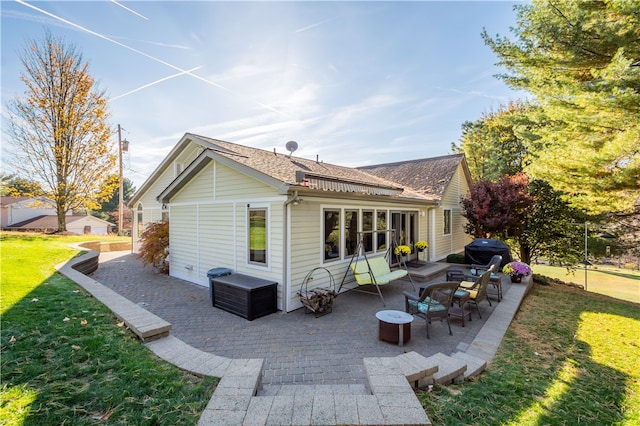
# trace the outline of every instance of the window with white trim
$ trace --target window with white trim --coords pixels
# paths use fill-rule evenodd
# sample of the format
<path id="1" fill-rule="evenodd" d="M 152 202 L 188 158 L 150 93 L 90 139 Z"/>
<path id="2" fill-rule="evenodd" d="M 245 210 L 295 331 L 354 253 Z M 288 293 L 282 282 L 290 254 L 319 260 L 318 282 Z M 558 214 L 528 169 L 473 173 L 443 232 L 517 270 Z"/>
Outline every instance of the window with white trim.
<path id="1" fill-rule="evenodd" d="M 387 211 L 377 211 L 376 227 L 376 231 L 387 231 Z M 376 250 L 380 251 L 382 250 L 386 250 L 387 246 L 387 232 L 376 232 Z"/>
<path id="2" fill-rule="evenodd" d="M 453 212 L 449 209 L 444 209 L 443 218 L 443 235 L 447 235 L 451 234 L 451 214 Z"/>
<path id="3" fill-rule="evenodd" d="M 385 253 L 388 246 L 389 211 L 385 210 L 346 208 L 324 208 L 322 212 L 322 232 L 324 251 L 323 257 L 324 263 L 349 258 L 355 254 L 359 243 L 359 232 L 362 232 L 363 248 L 366 253 Z"/>
<path id="4" fill-rule="evenodd" d="M 139 203 L 137 207 L 137 234 L 140 238 L 144 230 L 143 215 L 143 208 L 142 204 Z"/>
<path id="5" fill-rule="evenodd" d="M 267 250 L 268 244 L 267 208 L 248 208 L 248 230 L 249 228 L 248 237 L 248 255 L 249 263 L 252 263 L 267 266 L 268 252 Z"/>
<path id="6" fill-rule="evenodd" d="M 340 209 L 325 209 L 323 212 L 323 225 L 324 247 L 324 260 L 327 261 L 338 260 L 341 256 L 340 245 L 341 247 L 340 236 L 341 227 L 340 220 Z"/>
<path id="7" fill-rule="evenodd" d="M 374 249 L 373 244 L 373 233 L 367 231 L 374 231 L 374 212 L 371 210 L 364 210 L 362 213 L 362 231 L 366 231 L 363 235 L 363 245 L 366 253 L 373 252 Z"/>
<path id="8" fill-rule="evenodd" d="M 359 223 L 359 210 L 345 210 L 345 256 L 351 256 L 355 253 L 359 243 L 358 239 Z"/>

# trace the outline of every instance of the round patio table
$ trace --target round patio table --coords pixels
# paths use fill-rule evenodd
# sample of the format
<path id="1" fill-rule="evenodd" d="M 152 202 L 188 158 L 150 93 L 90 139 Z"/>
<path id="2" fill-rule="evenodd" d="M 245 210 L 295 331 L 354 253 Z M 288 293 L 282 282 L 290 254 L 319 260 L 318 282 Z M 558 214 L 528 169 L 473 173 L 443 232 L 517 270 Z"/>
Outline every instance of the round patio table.
<path id="1" fill-rule="evenodd" d="M 411 323 L 415 317 L 405 312 L 394 310 L 384 310 L 376 313 L 376 317 L 379 321 L 379 339 L 385 341 L 396 343 L 400 346 L 409 341 L 411 337 Z"/>

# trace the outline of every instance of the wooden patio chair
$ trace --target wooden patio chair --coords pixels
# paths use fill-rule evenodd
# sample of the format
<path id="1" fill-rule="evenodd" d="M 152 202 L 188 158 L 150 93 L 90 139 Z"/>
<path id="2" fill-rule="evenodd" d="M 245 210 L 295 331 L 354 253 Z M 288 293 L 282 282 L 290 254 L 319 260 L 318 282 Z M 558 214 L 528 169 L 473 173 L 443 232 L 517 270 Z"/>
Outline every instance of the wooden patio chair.
<path id="1" fill-rule="evenodd" d="M 405 311 L 410 314 L 424 318 L 426 323 L 427 338 L 430 338 L 429 329 L 429 325 L 433 319 L 446 320 L 449 330 L 449 334 L 452 335 L 449 318 L 449 312 L 455 292 L 459 284 L 458 282 L 446 282 L 429 285 L 419 295 L 405 291 L 403 293 L 405 297 Z"/>

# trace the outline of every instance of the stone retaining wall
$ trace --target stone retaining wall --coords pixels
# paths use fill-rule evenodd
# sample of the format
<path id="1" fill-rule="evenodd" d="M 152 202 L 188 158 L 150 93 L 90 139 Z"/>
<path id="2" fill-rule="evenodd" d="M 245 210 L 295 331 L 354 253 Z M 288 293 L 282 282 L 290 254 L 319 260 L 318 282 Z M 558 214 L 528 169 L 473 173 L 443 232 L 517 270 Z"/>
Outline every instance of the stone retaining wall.
<path id="1" fill-rule="evenodd" d="M 100 241 L 93 241 L 91 242 L 80 243 L 80 246 L 87 249 L 92 250 L 100 252 L 123 251 L 132 249 L 132 245 L 131 241 L 120 241 L 116 242 Z"/>

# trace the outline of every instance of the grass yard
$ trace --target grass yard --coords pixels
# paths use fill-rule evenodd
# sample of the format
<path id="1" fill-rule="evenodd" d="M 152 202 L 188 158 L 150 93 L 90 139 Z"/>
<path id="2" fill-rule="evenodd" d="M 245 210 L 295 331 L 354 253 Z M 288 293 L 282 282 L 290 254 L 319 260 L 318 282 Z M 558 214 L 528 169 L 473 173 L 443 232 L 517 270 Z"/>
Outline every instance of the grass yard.
<path id="1" fill-rule="evenodd" d="M 217 379 L 197 377 L 186 373 L 157 358 L 141 344 L 133 334 L 120 324 L 112 313 L 73 282 L 54 272 L 53 266 L 74 256 L 76 252 L 66 247 L 70 242 L 86 241 L 86 237 L 61 237 L 3 233 L 0 237 L 1 249 L 1 311 L 2 315 L 0 417 L 1 425 L 53 424 L 93 425 L 103 423 L 144 425 L 165 424 L 195 425 L 215 389 Z"/>
<path id="2" fill-rule="evenodd" d="M 593 267 L 588 268 L 587 273 L 587 291 L 607 295 L 612 297 L 637 303 L 640 303 L 640 272 L 621 269 L 610 266 L 603 267 L 598 265 L 597 269 Z M 544 265 L 531 265 L 534 273 L 561 280 L 568 283 L 572 283 L 584 286 L 585 280 L 585 276 L 584 269 L 578 269 L 573 271 L 569 271 L 564 267 L 560 267 Z"/>
<path id="3" fill-rule="evenodd" d="M 419 396 L 432 422 L 441 425 L 465 424 L 470 425 L 640 425 L 640 305 L 588 292 L 566 285 L 544 285 L 535 285 L 509 329 L 491 365 L 476 381 L 447 387 L 437 387 L 431 392 L 420 392 Z"/>

